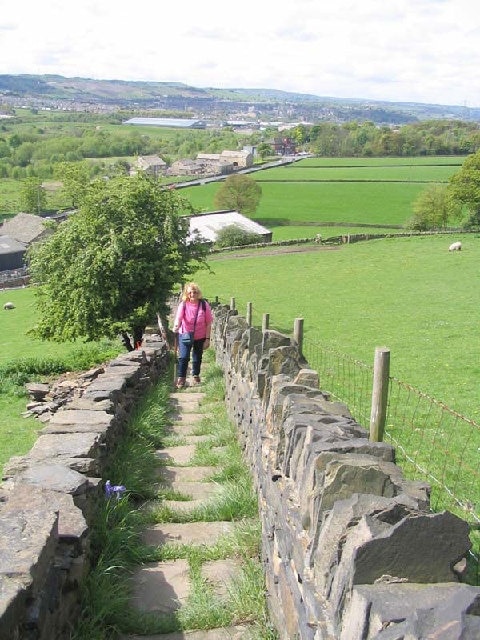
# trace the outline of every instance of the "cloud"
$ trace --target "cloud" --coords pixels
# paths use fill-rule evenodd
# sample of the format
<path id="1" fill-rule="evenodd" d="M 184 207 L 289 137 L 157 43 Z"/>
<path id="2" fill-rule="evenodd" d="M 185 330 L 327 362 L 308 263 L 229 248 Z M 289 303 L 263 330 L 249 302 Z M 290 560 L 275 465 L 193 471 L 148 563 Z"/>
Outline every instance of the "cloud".
<path id="1" fill-rule="evenodd" d="M 342 97 L 461 104 L 480 107 L 480 86 L 478 82 L 480 21 L 476 7 L 468 0 L 339 0 L 329 4 L 311 0 L 300 0 L 285 6 L 271 0 L 245 0 L 228 13 L 220 0 L 163 4 L 155 0 L 145 0 L 137 6 L 126 0 L 83 0 L 72 5 L 61 0 L 17 0 L 3 7 L 0 22 L 0 73 L 50 73 L 71 76 L 132 80 L 175 81 L 201 87 L 256 87 Z"/>

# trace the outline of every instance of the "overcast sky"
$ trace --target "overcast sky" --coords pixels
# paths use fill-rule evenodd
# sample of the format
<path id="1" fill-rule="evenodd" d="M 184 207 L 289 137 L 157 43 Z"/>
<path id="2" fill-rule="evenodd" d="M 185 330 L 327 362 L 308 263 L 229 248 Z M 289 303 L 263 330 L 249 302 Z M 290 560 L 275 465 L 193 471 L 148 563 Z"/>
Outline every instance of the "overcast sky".
<path id="1" fill-rule="evenodd" d="M 0 74 L 55 74 L 88 78 L 180 82 L 197 87 L 238 88 L 268 88 L 326 96 L 393 101 L 462 105 L 480 108 L 480 12 L 474 0 L 291 0 L 288 4 L 277 0 L 241 0 L 235 3 L 216 0 L 76 0 L 0 0 Z"/>

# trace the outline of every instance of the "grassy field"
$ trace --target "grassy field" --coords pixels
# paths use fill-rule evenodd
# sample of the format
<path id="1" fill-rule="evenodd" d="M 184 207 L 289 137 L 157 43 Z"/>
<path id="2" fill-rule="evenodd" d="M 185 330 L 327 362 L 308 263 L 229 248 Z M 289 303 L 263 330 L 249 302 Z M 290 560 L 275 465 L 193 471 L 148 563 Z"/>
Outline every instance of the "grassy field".
<path id="1" fill-rule="evenodd" d="M 32 288 L 0 291 L 0 468 L 11 456 L 25 454 L 32 446 L 43 424 L 31 417 L 22 417 L 29 399 L 24 389 L 24 382 L 28 380 L 48 381 L 66 370 L 87 369 L 96 362 L 111 359 L 122 349 L 120 344 L 116 345 L 111 343 L 86 345 L 78 343 L 63 343 L 43 342 L 32 338 L 26 333 L 35 324 L 35 308 L 34 293 Z M 8 301 L 14 302 L 14 310 L 4 310 L 3 305 Z M 33 374 L 34 370 L 46 372 L 43 374 Z"/>
<path id="2" fill-rule="evenodd" d="M 273 241 L 289 239 L 290 227 L 307 227 L 304 234 L 292 230 L 292 238 L 313 237 L 319 232 L 325 237 L 360 232 L 346 228 L 321 228 L 323 224 L 335 222 L 341 227 L 343 222 L 352 225 L 371 225 L 380 229 L 382 225 L 393 225 L 404 226 L 413 214 L 413 203 L 420 193 L 430 184 L 446 181 L 461 165 L 463 158 L 453 157 L 440 159 L 403 159 L 393 158 L 371 159 L 305 159 L 286 167 L 269 169 L 255 173 L 254 178 L 262 188 L 262 196 L 258 209 L 251 218 L 273 231 Z M 215 210 L 214 197 L 221 183 L 210 184 L 182 189 L 181 194 L 187 197 L 195 207 L 202 211 Z"/>
<path id="3" fill-rule="evenodd" d="M 462 236 L 463 252 L 448 252 L 449 243 L 460 236 L 448 235 L 377 240 L 311 252 L 264 255 L 245 252 L 212 255 L 210 262 L 212 273 L 199 272 L 196 277 L 206 296 L 227 303 L 234 297 L 240 313 L 245 314 L 246 302 L 253 302 L 255 322 L 260 326 L 262 313 L 270 313 L 272 326 L 288 333 L 292 333 L 294 318 L 304 317 L 305 338 L 317 340 L 369 364 L 373 363 L 375 346 L 388 346 L 391 350 L 391 373 L 475 420 L 480 420 L 478 389 L 480 385 L 480 344 L 477 339 L 480 303 L 480 290 L 477 286 L 480 257 L 480 238 L 474 235 Z"/>
<path id="4" fill-rule="evenodd" d="M 479 411 L 475 390 L 480 379 L 475 337 L 478 303 L 476 282 L 480 248 L 478 238 L 469 235 L 462 253 L 449 254 L 447 250 L 451 237 L 379 240 L 323 252 L 265 256 L 243 251 L 241 259 L 233 254 L 221 254 L 211 257 L 212 275 L 201 272 L 198 276 L 209 297 L 219 296 L 226 302 L 234 295 L 241 306 L 252 300 L 257 314 L 271 312 L 273 325 L 290 332 L 295 317 L 304 317 L 306 337 L 315 336 L 339 350 L 367 362 L 372 362 L 375 347 L 383 343 L 392 349 L 392 373 L 477 420 Z M 261 171 L 263 197 L 255 218 L 273 231 L 274 240 L 313 237 L 320 232 L 323 238 L 349 233 L 385 232 L 381 225 L 404 224 L 411 214 L 412 201 L 426 185 L 416 181 L 415 168 L 432 181 L 439 180 L 438 170 L 456 171 L 464 158 L 378 159 L 312 159 L 303 160 L 288 169 L 274 169 Z M 17 307 L 12 313 L 1 311 L 0 366 L 13 359 L 63 357 L 75 351 L 75 346 L 34 341 L 24 334 L 35 323 L 35 305 L 29 289 L 0 293 L 1 306 L 10 298 Z M 350 177 L 358 179 L 366 167 L 380 178 L 376 182 L 317 182 L 310 180 L 314 166 L 324 173 L 328 166 L 357 167 Z M 212 211 L 214 194 L 219 185 L 208 184 L 180 190 L 200 209 Z M 383 168 L 393 175 L 407 167 L 411 182 L 398 183 L 381 180 Z M 272 182 L 268 177 L 276 174 L 304 176 L 305 182 Z M 377 229 L 352 226 L 321 226 L 328 222 L 379 225 Z"/>

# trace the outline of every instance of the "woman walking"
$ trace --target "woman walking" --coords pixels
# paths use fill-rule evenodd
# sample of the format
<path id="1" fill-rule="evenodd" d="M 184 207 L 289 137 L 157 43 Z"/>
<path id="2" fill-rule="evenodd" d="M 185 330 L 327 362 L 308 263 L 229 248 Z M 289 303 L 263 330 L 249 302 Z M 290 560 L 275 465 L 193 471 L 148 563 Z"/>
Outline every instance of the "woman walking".
<path id="1" fill-rule="evenodd" d="M 192 365 L 192 375 L 194 384 L 199 384 L 203 350 L 210 346 L 210 334 L 213 318 L 211 308 L 208 302 L 202 298 L 201 290 L 196 283 L 190 282 L 185 285 L 182 296 L 182 301 L 177 310 L 173 326 L 173 332 L 178 334 L 178 377 L 175 386 L 180 389 L 185 386 L 187 370 L 191 353 Z"/>

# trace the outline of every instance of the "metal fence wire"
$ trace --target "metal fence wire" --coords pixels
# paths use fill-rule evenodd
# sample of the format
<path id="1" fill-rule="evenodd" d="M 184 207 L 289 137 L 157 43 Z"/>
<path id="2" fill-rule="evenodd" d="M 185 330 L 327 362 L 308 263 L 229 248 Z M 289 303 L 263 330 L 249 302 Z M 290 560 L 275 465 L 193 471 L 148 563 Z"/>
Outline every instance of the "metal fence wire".
<path id="1" fill-rule="evenodd" d="M 468 582 L 479 584 L 480 568 L 480 425 L 410 385 L 390 376 L 386 425 L 384 439 L 392 444 L 396 451 L 396 461 L 409 479 L 428 481 L 431 487 L 431 506 L 434 511 L 448 510 L 470 523 L 472 548 L 470 552 Z M 303 343 L 303 353 L 310 366 L 318 372 L 321 389 L 328 392 L 334 400 L 344 403 L 357 422 L 369 430 L 373 379 L 373 367 L 361 362 L 312 340 L 305 339 Z"/>

